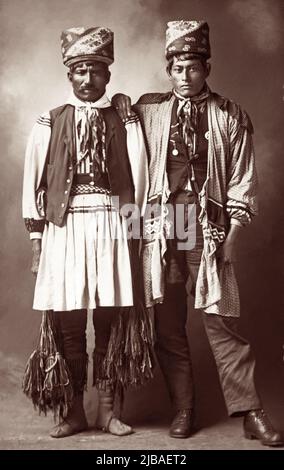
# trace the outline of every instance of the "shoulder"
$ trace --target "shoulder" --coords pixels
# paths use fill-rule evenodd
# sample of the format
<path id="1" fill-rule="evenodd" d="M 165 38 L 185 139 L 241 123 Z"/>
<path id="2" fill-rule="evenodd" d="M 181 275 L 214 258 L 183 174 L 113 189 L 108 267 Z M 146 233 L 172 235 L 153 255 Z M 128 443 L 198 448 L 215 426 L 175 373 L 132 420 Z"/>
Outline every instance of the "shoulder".
<path id="1" fill-rule="evenodd" d="M 42 113 L 38 118 L 36 122 L 39 126 L 52 127 L 52 124 L 57 117 L 62 114 L 64 110 L 68 109 L 73 112 L 74 107 L 70 105 L 66 104 L 61 106 L 60 106 L 53 109 L 49 111 Z"/>
<path id="2" fill-rule="evenodd" d="M 119 115 L 115 108 L 112 106 L 107 106 L 109 107 L 101 108 L 99 110 L 106 122 L 107 122 L 113 125 L 116 124 L 123 124 L 122 120 Z"/>
<path id="3" fill-rule="evenodd" d="M 55 119 L 61 115 L 65 112 L 70 112 L 68 113 L 73 114 L 75 109 L 73 105 L 69 104 L 64 104 L 49 111 L 50 116 L 51 120 L 51 126 Z"/>
<path id="4" fill-rule="evenodd" d="M 127 126 L 131 125 L 131 124 L 133 125 L 139 123 L 140 123 L 139 117 L 138 116 L 133 109 L 132 112 L 131 116 L 130 116 L 125 120 L 124 125 Z"/>
<path id="5" fill-rule="evenodd" d="M 105 119 L 110 120 L 115 123 L 122 123 L 124 126 L 128 124 L 133 124 L 139 122 L 139 118 L 138 116 L 133 109 L 131 114 L 127 119 L 123 121 L 117 111 L 113 106 L 108 106 L 110 107 L 102 108 L 100 109 Z"/>
<path id="6" fill-rule="evenodd" d="M 50 112 L 48 111 L 41 114 L 36 121 L 36 125 L 37 124 L 41 126 L 44 126 L 51 127 L 51 121 Z"/>
<path id="7" fill-rule="evenodd" d="M 224 112 L 228 114 L 231 120 L 242 127 L 244 127 L 252 134 L 254 131 L 252 123 L 250 118 L 247 112 L 237 103 L 231 100 L 216 93 L 212 93 L 212 98 L 216 105 Z"/>
<path id="8" fill-rule="evenodd" d="M 141 96 L 137 102 L 136 104 L 138 105 L 145 104 L 145 105 L 152 104 L 159 104 L 166 101 L 170 100 L 170 99 L 172 95 L 173 94 L 170 92 L 165 93 L 147 93 Z"/>

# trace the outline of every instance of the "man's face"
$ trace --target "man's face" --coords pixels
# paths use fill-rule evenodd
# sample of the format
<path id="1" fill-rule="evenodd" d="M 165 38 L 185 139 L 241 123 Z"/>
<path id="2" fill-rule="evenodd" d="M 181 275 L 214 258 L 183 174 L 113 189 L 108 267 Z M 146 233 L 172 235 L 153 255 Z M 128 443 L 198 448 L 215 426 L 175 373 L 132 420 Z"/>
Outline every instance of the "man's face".
<path id="1" fill-rule="evenodd" d="M 198 59 L 194 59 L 182 60 L 178 57 L 174 57 L 174 59 L 171 70 L 168 73 L 170 78 L 172 82 L 173 87 L 177 93 L 183 97 L 192 97 L 196 95 L 201 91 L 210 72 L 210 64 L 204 64 Z"/>
<path id="2" fill-rule="evenodd" d="M 107 67 L 104 63 L 96 61 L 84 61 L 76 63 L 73 67 L 68 73 L 68 77 L 72 84 L 74 93 L 76 97 L 83 101 L 89 101 L 93 102 L 98 100 L 105 92 L 106 86 L 110 79 L 110 73 Z"/>

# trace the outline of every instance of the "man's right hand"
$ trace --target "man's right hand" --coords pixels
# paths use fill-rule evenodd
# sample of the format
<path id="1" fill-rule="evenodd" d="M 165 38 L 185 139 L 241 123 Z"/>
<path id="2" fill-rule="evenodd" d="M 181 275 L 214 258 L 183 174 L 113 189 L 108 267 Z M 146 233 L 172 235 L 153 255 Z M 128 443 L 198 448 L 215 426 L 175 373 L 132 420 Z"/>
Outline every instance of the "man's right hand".
<path id="1" fill-rule="evenodd" d="M 132 110 L 131 109 L 131 98 L 128 96 L 120 93 L 115 95 L 114 95 L 112 99 L 112 104 L 115 108 L 120 117 L 123 121 L 125 121 L 134 114 Z"/>
<path id="2" fill-rule="evenodd" d="M 33 254 L 32 259 L 32 263 L 31 270 L 34 275 L 37 276 L 39 265 L 41 253 L 41 239 L 33 239 L 32 242 L 32 250 Z"/>

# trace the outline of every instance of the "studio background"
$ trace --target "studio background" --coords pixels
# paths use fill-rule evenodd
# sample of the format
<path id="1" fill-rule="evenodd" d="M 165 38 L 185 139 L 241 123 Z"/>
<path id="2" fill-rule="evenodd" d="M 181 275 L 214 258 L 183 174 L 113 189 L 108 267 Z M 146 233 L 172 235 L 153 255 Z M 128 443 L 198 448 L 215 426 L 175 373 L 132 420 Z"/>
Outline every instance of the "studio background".
<path id="1" fill-rule="evenodd" d="M 134 101 L 144 92 L 170 90 L 165 70 L 164 50 L 166 22 L 175 19 L 205 19 L 209 22 L 212 53 L 212 71 L 208 81 L 211 89 L 240 103 L 250 115 L 255 129 L 254 138 L 260 186 L 260 213 L 251 226 L 244 229 L 238 246 L 238 261 L 236 265 L 241 296 L 241 333 L 250 340 L 257 360 L 256 381 L 262 398 L 275 424 L 284 427 L 284 364 L 283 359 L 284 327 L 284 221 L 283 210 L 284 198 L 283 55 L 283 0 L 277 0 L 143 0 L 1 0 L 1 7 L 1 172 L 1 216 L 0 355 L 0 412 L 4 419 L 0 428 L 0 441 L 5 433 L 5 413 L 12 405 L 16 417 L 22 407 L 33 413 L 32 405 L 22 397 L 20 388 L 24 364 L 36 344 L 41 316 L 39 312 L 31 311 L 34 279 L 30 271 L 31 257 L 31 245 L 21 215 L 21 195 L 25 145 L 32 126 L 40 113 L 63 104 L 70 90 L 66 75 L 67 70 L 61 62 L 60 39 L 61 30 L 75 26 L 107 26 L 115 32 L 115 61 L 111 68 L 112 78 L 107 90 L 110 97 L 119 91 L 129 94 Z M 199 425 L 209 425 L 227 416 L 213 359 L 197 312 L 191 312 L 188 329 L 193 358 L 197 393 L 197 414 Z M 128 393 L 124 416 L 132 423 L 162 421 L 170 417 L 170 403 L 158 368 L 155 379 L 141 391 Z M 86 400 L 89 420 L 93 422 L 95 417 L 94 392 L 90 383 Z M 89 331 L 89 353 L 93 347 L 93 334 Z"/>

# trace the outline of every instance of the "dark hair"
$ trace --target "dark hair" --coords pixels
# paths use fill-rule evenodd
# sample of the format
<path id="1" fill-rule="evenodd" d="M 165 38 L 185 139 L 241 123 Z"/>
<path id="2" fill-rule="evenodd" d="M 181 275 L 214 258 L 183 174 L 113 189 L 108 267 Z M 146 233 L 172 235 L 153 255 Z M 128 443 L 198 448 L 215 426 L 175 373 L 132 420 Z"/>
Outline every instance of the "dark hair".
<path id="1" fill-rule="evenodd" d="M 173 65 L 174 60 L 175 56 L 178 60 L 184 61 L 187 60 L 191 60 L 196 59 L 194 60 L 199 60 L 204 68 L 206 68 L 207 60 L 204 56 L 198 54 L 186 53 L 181 53 L 171 56 L 168 60 L 167 66 L 166 68 L 168 73 L 170 73 Z"/>

